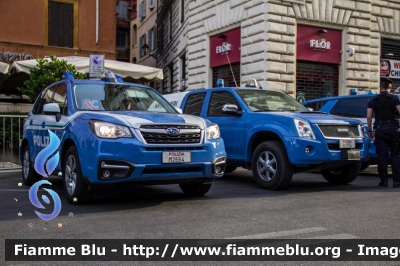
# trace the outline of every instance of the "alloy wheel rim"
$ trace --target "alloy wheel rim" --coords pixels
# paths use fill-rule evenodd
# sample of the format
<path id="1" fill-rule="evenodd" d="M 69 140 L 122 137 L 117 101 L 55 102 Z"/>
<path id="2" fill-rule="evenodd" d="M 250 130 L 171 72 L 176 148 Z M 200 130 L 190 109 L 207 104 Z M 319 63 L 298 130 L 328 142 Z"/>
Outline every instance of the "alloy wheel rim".
<path id="1" fill-rule="evenodd" d="M 27 179 L 29 172 L 29 155 L 28 150 L 26 150 L 24 155 L 23 164 L 23 174 L 24 179 Z"/>
<path id="2" fill-rule="evenodd" d="M 270 181 L 276 176 L 277 168 L 277 162 L 275 157 L 272 153 L 268 151 L 263 151 L 260 155 L 257 162 L 257 171 L 262 180 L 266 181 Z"/>
<path id="3" fill-rule="evenodd" d="M 65 173 L 65 179 L 66 187 L 68 194 L 72 196 L 74 194 L 76 187 L 77 174 L 76 173 L 76 160 L 74 156 L 72 155 L 70 155 L 67 159 Z"/>

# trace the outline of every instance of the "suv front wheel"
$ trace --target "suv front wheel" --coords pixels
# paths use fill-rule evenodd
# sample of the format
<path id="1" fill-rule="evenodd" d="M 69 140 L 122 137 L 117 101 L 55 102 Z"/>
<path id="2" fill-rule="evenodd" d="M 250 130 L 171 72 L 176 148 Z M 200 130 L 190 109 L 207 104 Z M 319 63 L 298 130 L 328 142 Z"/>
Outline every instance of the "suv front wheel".
<path id="1" fill-rule="evenodd" d="M 76 204 L 85 203 L 89 202 L 94 196 L 94 191 L 88 189 L 88 185 L 83 182 L 79 158 L 77 151 L 75 146 L 71 146 L 67 151 L 64 157 L 63 168 L 63 181 L 64 189 L 67 199 L 71 203 Z"/>

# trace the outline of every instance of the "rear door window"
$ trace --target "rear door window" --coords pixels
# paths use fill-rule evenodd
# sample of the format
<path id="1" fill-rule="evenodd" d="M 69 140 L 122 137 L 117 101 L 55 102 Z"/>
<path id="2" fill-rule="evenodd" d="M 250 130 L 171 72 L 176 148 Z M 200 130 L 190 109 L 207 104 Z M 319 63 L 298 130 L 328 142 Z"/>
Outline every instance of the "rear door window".
<path id="1" fill-rule="evenodd" d="M 340 116 L 356 118 L 366 118 L 367 116 L 367 107 L 368 101 L 373 97 L 364 97 L 360 98 L 354 98 L 340 99 L 331 110 L 331 114 Z"/>

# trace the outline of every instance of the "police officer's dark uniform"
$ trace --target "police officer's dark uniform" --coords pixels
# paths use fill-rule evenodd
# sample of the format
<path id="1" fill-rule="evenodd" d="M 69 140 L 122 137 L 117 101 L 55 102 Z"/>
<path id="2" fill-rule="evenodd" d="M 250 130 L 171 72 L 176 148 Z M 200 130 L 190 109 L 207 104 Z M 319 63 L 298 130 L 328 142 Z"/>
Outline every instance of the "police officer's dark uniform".
<path id="1" fill-rule="evenodd" d="M 378 155 L 378 170 L 381 180 L 378 186 L 388 187 L 388 168 L 389 156 L 388 152 L 390 151 L 393 179 L 393 187 L 400 187 L 400 150 L 399 146 L 400 142 L 400 137 L 399 122 L 396 118 L 396 109 L 400 109 L 400 102 L 398 96 L 389 93 L 391 87 L 392 81 L 386 77 L 381 77 L 380 86 L 381 91 L 380 94 L 371 99 L 368 103 L 367 117 L 371 140 L 375 138 L 374 143 L 376 147 L 376 151 Z M 375 113 L 374 131 L 371 130 L 372 113 Z"/>

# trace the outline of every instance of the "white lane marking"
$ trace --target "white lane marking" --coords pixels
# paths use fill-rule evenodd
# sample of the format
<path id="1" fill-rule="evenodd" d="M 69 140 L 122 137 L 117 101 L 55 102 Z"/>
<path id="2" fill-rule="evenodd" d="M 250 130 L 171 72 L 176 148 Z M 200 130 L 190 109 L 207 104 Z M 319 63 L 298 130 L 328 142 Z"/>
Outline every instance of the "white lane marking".
<path id="1" fill-rule="evenodd" d="M 328 229 L 321 227 L 314 227 L 312 228 L 307 228 L 291 230 L 286 231 L 282 231 L 266 233 L 250 235 L 225 238 L 226 239 L 263 239 L 279 237 L 285 236 L 289 236 L 293 235 L 310 233 L 324 231 L 328 230 Z"/>
<path id="2" fill-rule="evenodd" d="M 360 237 L 354 236 L 356 235 L 341 233 L 343 234 L 337 234 L 321 236 L 312 237 L 306 238 L 302 238 L 305 239 L 357 239 Z"/>

